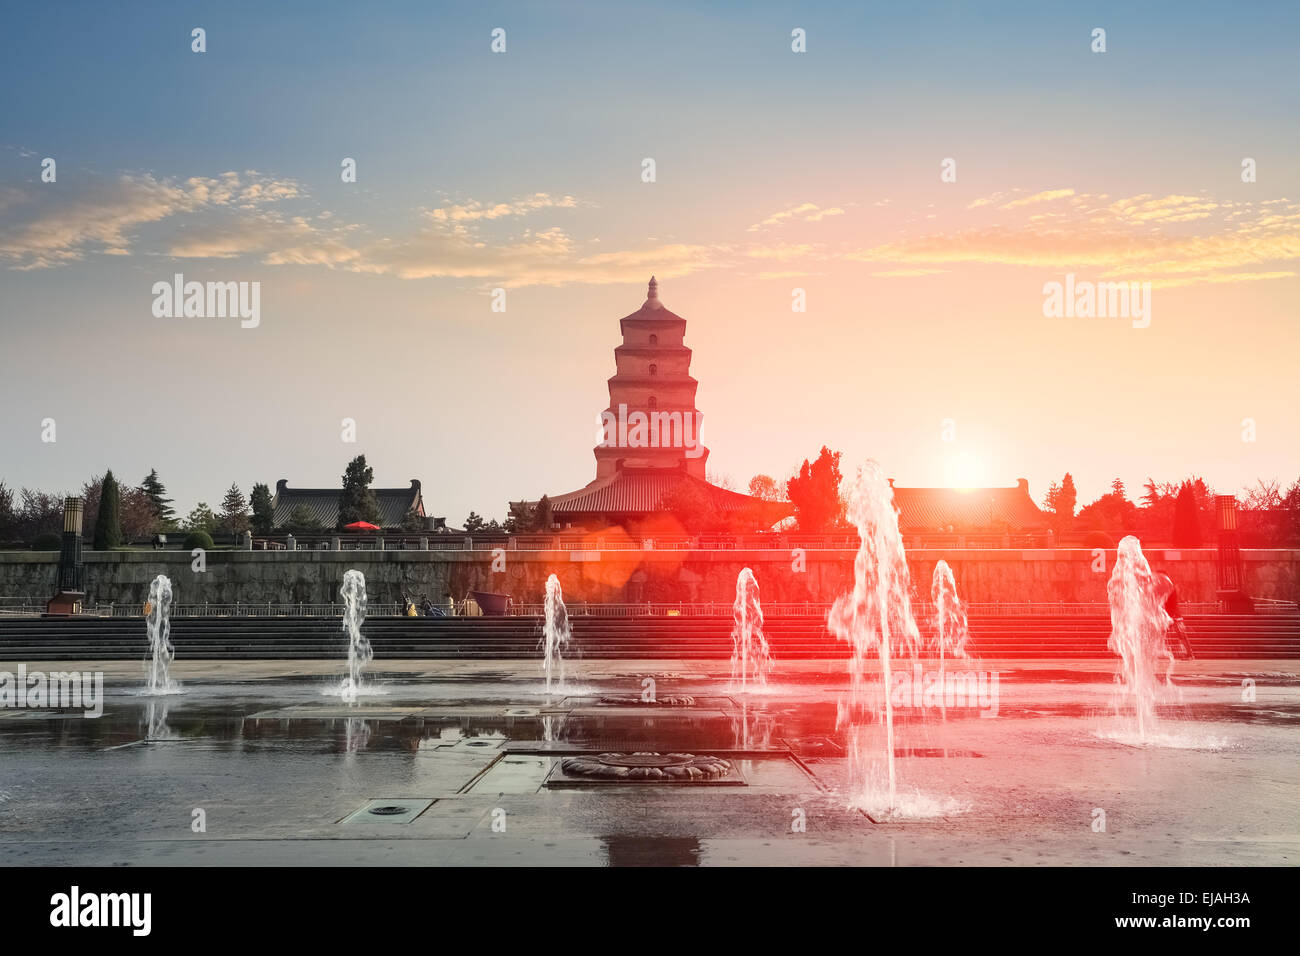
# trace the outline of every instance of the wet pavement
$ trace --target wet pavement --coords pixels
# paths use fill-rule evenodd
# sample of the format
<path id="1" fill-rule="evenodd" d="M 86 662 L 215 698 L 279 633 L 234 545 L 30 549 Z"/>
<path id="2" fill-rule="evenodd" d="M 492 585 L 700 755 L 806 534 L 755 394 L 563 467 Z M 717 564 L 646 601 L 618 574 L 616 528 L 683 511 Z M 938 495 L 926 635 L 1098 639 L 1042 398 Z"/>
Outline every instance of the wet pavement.
<path id="1" fill-rule="evenodd" d="M 1293 662 L 1180 662 L 1155 730 L 1141 742 L 1114 709 L 1113 665 L 1105 662 L 977 662 L 971 668 L 998 676 L 990 696 L 950 708 L 917 698 L 895 709 L 899 816 L 864 810 L 851 774 L 849 740 L 837 717 L 848 684 L 843 662 L 777 662 L 768 688 L 743 694 L 731 686 L 725 661 L 571 662 L 565 687 L 547 695 L 538 662 L 378 662 L 368 678 L 374 690 L 352 705 L 329 693 L 343 676 L 340 662 L 289 662 L 176 662 L 181 694 L 146 698 L 141 664 L 79 664 L 105 674 L 104 714 L 96 719 L 45 709 L 0 709 L 0 865 L 49 864 L 314 865 L 937 864 L 1214 865 L 1291 864 L 1300 859 L 1300 675 Z M 588 780 L 562 770 L 565 758 L 646 752 L 722 759 L 728 771 L 703 785 L 668 778 Z M 868 771 L 883 768 L 882 725 L 868 714 L 861 732 Z"/>

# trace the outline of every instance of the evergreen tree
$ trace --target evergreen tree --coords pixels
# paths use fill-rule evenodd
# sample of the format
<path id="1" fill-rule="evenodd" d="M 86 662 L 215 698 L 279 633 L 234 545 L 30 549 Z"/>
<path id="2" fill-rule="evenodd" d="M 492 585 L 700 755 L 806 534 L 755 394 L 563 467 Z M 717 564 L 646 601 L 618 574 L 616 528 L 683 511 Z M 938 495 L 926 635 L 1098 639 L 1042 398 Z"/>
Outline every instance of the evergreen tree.
<path id="1" fill-rule="evenodd" d="M 464 523 L 464 530 L 468 533 L 474 533 L 483 530 L 485 524 L 484 519 L 473 511 L 471 511 L 466 519 Z"/>
<path id="2" fill-rule="evenodd" d="M 322 530 L 322 523 L 314 517 L 307 505 L 297 505 L 291 512 L 284 526 L 285 530 L 296 533 L 310 532 Z"/>
<path id="3" fill-rule="evenodd" d="M 94 531 L 93 544 L 94 550 L 108 550 L 122 546 L 123 539 L 120 516 L 120 493 L 118 484 L 110 469 L 106 473 L 101 485 L 99 506 Z"/>
<path id="4" fill-rule="evenodd" d="M 363 521 L 378 524 L 380 520 L 380 512 L 377 499 L 370 486 L 373 480 L 373 469 L 368 466 L 364 455 L 359 455 L 349 463 L 342 478 L 342 493 L 339 500 L 338 519 L 338 529 L 342 529 L 347 525 L 359 521 Z"/>
<path id="5" fill-rule="evenodd" d="M 251 527 L 254 533 L 260 535 L 270 535 L 274 529 L 274 518 L 271 493 L 269 487 L 263 483 L 255 483 L 250 494 L 250 502 L 252 514 Z"/>
<path id="6" fill-rule="evenodd" d="M 1202 543 L 1202 536 L 1196 492 L 1191 482 L 1184 482 L 1179 491 L 1175 501 L 1173 525 L 1171 539 L 1173 546 L 1181 548 L 1193 548 L 1200 547 Z"/>
<path id="7" fill-rule="evenodd" d="M 823 532 L 836 527 L 841 521 L 844 509 L 840 494 L 842 478 L 839 466 L 841 454 L 823 446 L 819 456 L 815 462 L 804 461 L 798 474 L 787 481 L 787 496 L 795 509 L 799 530 L 806 532 Z"/>
<path id="8" fill-rule="evenodd" d="M 205 502 L 199 502 L 186 518 L 184 530 L 191 532 L 202 531 L 209 534 L 217 528 L 217 517 Z"/>
<path id="9" fill-rule="evenodd" d="M 554 522 L 552 508 L 548 496 L 544 494 L 538 502 L 533 514 L 534 525 L 533 530 L 548 533 L 552 531 Z"/>
<path id="10" fill-rule="evenodd" d="M 143 480 L 140 487 L 148 497 L 157 518 L 160 529 L 164 531 L 175 529 L 175 513 L 172 507 L 172 500 L 166 497 L 166 490 L 161 482 L 155 469 L 151 469 L 150 473 Z"/>
<path id="11" fill-rule="evenodd" d="M 248 528 L 249 522 L 246 501 L 236 482 L 231 484 L 223 499 L 220 518 L 220 527 L 223 531 L 234 534 L 239 534 Z"/>

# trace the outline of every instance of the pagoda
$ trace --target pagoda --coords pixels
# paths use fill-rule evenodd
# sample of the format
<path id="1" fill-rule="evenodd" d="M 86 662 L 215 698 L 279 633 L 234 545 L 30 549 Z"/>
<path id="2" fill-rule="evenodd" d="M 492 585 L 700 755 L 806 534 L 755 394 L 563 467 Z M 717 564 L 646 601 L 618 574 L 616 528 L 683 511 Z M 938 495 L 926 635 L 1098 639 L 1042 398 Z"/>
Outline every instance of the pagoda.
<path id="1" fill-rule="evenodd" d="M 690 374 L 691 349 L 684 344 L 686 320 L 665 307 L 659 297 L 657 279 L 650 277 L 647 298 L 638 310 L 620 319 L 622 342 L 615 350 L 615 374 L 608 380 L 609 406 L 601 413 L 602 439 L 594 449 L 596 478 L 583 489 L 548 498 L 555 523 L 561 528 L 638 527 L 650 516 L 664 511 L 663 501 L 689 485 L 696 501 L 704 499 L 719 516 L 742 515 L 760 531 L 789 514 L 789 508 L 715 486 L 706 480 L 708 450 L 700 441 L 701 414 L 696 406 L 697 381 Z M 510 506 L 517 513 L 534 503 L 517 501 Z"/>

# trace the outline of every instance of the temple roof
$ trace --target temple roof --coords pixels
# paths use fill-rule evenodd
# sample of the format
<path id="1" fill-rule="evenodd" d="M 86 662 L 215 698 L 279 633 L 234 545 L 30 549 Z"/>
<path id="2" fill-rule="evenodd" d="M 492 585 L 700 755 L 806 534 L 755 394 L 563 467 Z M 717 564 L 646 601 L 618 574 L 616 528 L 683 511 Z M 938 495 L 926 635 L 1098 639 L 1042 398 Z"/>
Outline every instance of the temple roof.
<path id="1" fill-rule="evenodd" d="M 1028 482 L 1021 478 L 1016 487 L 1003 487 L 970 489 L 893 487 L 894 500 L 899 512 L 899 528 L 905 532 L 933 531 L 968 528 L 983 528 L 1000 525 L 1019 531 L 1043 529 L 1048 526 L 1047 516 L 1036 506 L 1029 493 Z"/>
<path id="2" fill-rule="evenodd" d="M 327 530 L 337 527 L 339 499 L 342 493 L 341 488 L 317 489 L 289 488 L 286 479 L 279 479 L 272 499 L 274 527 L 283 527 L 295 509 L 305 507 L 312 518 Z M 381 517 L 378 523 L 382 528 L 398 528 L 407 512 L 413 509 L 420 515 L 424 515 L 420 481 L 412 478 L 410 488 L 372 489 L 378 502 Z"/>
<path id="3" fill-rule="evenodd" d="M 675 469 L 653 468 L 626 468 L 605 479 L 597 479 L 581 489 L 550 499 L 553 513 L 557 515 L 582 513 L 629 514 L 647 514 L 661 511 L 661 500 L 684 483 L 694 483 L 708 495 L 720 511 L 731 513 L 750 508 L 755 500 L 746 495 L 724 489 Z"/>

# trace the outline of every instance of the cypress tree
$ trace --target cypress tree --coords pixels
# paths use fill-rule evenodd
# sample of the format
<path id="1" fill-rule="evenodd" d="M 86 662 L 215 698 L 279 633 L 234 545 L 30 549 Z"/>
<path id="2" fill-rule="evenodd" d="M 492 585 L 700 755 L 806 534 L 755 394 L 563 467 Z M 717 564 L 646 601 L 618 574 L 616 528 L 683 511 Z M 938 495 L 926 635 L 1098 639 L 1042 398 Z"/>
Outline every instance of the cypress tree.
<path id="1" fill-rule="evenodd" d="M 1179 491 L 1175 502 L 1173 526 L 1171 538 L 1175 547 L 1191 548 L 1200 547 L 1202 543 L 1202 537 L 1199 512 L 1197 506 L 1196 496 L 1190 482 L 1184 482 Z"/>
<path id="2" fill-rule="evenodd" d="M 95 550 L 108 550 L 122 546 L 123 540 L 120 515 L 120 492 L 118 484 L 110 469 L 106 473 L 102 482 L 99 506 L 94 532 L 93 546 Z"/>

